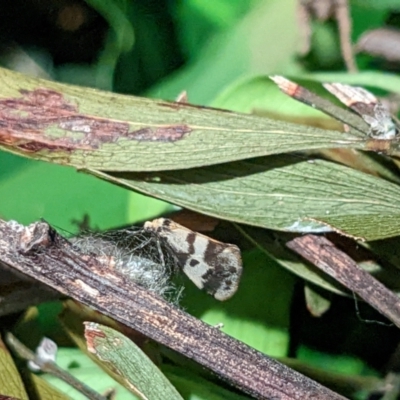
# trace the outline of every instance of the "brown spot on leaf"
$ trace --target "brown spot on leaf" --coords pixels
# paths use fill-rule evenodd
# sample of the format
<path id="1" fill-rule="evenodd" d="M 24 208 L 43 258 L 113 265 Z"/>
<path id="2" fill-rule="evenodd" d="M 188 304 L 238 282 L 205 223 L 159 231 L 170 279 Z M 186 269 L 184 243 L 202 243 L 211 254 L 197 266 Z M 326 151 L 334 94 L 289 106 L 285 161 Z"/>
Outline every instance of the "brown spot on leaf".
<path id="1" fill-rule="evenodd" d="M 166 142 L 174 142 L 183 138 L 191 130 L 186 124 L 143 127 L 132 131 L 129 123 L 98 117 L 80 114 L 77 106 L 67 101 L 62 94 L 53 90 L 39 88 L 32 91 L 20 90 L 22 97 L 4 99 L 0 100 L 0 144 L 31 152 L 36 152 L 44 149 L 69 151 L 78 150 L 95 150 L 105 143 L 115 143 L 121 138 L 139 141 Z M 46 131 L 52 128 L 57 129 L 57 134 L 50 134 Z"/>
<path id="2" fill-rule="evenodd" d="M 106 337 L 105 333 L 100 330 L 96 327 L 96 324 L 85 322 L 85 332 L 84 334 L 87 344 L 88 351 L 92 353 L 96 353 L 96 345 L 95 341 L 98 337 L 103 339 Z"/>
<path id="3" fill-rule="evenodd" d="M 182 139 L 185 134 L 190 132 L 192 130 L 186 125 L 172 125 L 168 126 L 153 128 L 145 128 L 133 131 L 131 137 L 139 141 L 152 141 L 173 142 Z"/>

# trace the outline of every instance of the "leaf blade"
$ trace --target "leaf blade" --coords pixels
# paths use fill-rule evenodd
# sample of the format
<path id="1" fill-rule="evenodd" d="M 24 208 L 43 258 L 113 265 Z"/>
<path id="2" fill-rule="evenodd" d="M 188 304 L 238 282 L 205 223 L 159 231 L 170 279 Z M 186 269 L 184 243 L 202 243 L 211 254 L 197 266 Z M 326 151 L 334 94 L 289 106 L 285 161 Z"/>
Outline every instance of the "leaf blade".
<path id="1" fill-rule="evenodd" d="M 160 399 L 183 400 L 177 391 L 162 373 L 150 360 L 140 348 L 122 334 L 114 329 L 95 323 L 85 323 L 85 334 L 88 350 L 104 361 L 110 363 L 111 368 L 123 378 L 127 384 L 126 387 L 144 399 Z"/>
<path id="2" fill-rule="evenodd" d="M 99 177 L 168 201 L 201 213 L 237 222 L 265 228 L 294 232 L 322 232 L 337 230 L 350 236 L 372 240 L 388 237 L 400 234 L 400 226 L 396 221 L 400 213 L 400 189 L 397 185 L 347 167 L 321 160 L 305 160 L 292 156 L 269 157 L 252 161 L 243 161 L 210 167 L 179 171 L 167 171 L 150 174 L 108 174 L 97 171 L 89 171 Z"/>
<path id="3" fill-rule="evenodd" d="M 75 87 L 31 78 L 0 68 L 0 77 L 3 83 L 0 94 L 1 116 L 4 125 L 0 129 L 0 148 L 35 159 L 83 168 L 113 171 L 148 171 L 182 169 L 215 164 L 266 155 L 321 148 L 366 148 L 367 140 L 351 133 L 344 133 L 288 123 L 260 117 L 189 105 L 115 94 L 92 89 Z"/>
<path id="4" fill-rule="evenodd" d="M 11 356 L 6 346 L 0 337 L 0 383 L 1 393 L 18 399 L 24 400 L 28 398 L 23 382 Z"/>

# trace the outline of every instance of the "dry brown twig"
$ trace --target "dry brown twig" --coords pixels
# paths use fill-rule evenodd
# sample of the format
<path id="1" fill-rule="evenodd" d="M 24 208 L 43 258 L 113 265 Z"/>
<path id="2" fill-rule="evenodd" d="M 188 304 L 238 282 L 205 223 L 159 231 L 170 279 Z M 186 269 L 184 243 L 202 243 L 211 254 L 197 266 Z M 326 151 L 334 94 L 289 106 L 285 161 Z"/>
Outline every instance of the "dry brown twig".
<path id="1" fill-rule="evenodd" d="M 5 264 L 67 295 L 140 332 L 146 336 L 196 361 L 236 387 L 248 394 L 260 399 L 278 398 L 282 400 L 326 398 L 339 400 L 344 398 L 317 383 L 210 326 L 196 319 L 130 281 L 119 273 L 108 268 L 97 258 L 83 255 L 65 239 L 60 236 L 46 222 L 39 222 L 26 227 L 19 224 L 0 220 L 0 261 Z"/>
<path id="2" fill-rule="evenodd" d="M 107 398 L 94 391 L 86 385 L 79 381 L 67 372 L 59 367 L 53 362 L 45 359 L 41 359 L 38 355 L 34 353 L 22 343 L 12 334 L 8 332 L 5 337 L 7 343 L 12 349 L 16 353 L 22 358 L 35 363 L 40 371 L 45 372 L 58 378 L 74 388 L 88 398 L 94 400 L 107 400 Z"/>
<path id="3" fill-rule="evenodd" d="M 394 323 L 400 329 L 400 301 L 396 295 L 367 272 L 360 268 L 354 260 L 345 253 L 337 248 L 334 244 L 325 237 L 310 234 L 304 236 L 298 237 L 288 242 L 287 247 L 294 251 L 332 277 L 372 306 Z"/>

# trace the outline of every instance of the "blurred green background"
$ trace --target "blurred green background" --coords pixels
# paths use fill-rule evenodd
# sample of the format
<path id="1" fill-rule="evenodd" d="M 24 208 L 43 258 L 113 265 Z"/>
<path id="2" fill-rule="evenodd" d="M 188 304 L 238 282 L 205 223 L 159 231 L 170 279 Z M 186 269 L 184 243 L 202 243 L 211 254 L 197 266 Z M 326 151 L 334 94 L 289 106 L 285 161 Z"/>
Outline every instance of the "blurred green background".
<path id="1" fill-rule="evenodd" d="M 128 94 L 173 100 L 183 91 L 187 91 L 190 103 L 209 105 L 245 112 L 260 110 L 294 111 L 289 99 L 277 101 L 277 90 L 265 77 L 274 74 L 313 78 L 323 71 L 338 77 L 348 76 L 341 56 L 336 22 L 332 21 L 312 21 L 311 51 L 305 56 L 299 56 L 302 34 L 298 21 L 298 4 L 293 0 L 152 0 L 53 0 L 18 0 L 0 4 L 0 65 L 37 77 Z M 400 336 L 392 328 L 371 328 L 365 336 L 366 327 L 359 325 L 352 300 L 340 299 L 329 313 L 318 322 L 306 313 L 299 281 L 260 251 L 255 250 L 245 254 L 245 273 L 239 294 L 225 305 L 216 304 L 213 299 L 188 286 L 182 304 L 188 311 L 212 324 L 224 321 L 225 331 L 265 353 L 275 356 L 297 355 L 305 362 L 347 374 L 360 374 L 380 370 Z M 26 224 L 42 218 L 57 227 L 71 233 L 77 232 L 79 223 L 87 216 L 92 229 L 107 229 L 152 218 L 174 209 L 172 205 L 117 187 L 69 168 L 29 160 L 0 151 L 0 217 Z M 400 25 L 400 0 L 355 0 L 350 2 L 354 42 L 366 30 L 384 26 L 389 22 L 394 26 Z M 348 77 L 352 83 L 364 82 L 369 73 L 378 72 L 380 80 L 396 79 L 398 92 L 397 66 L 366 55 L 357 55 L 357 63 L 361 72 Z M 369 355 L 365 349 L 375 336 L 389 338 L 378 354 Z M 176 371 L 170 375 L 181 390 L 190 392 L 195 385 L 190 378 L 178 380 Z M 80 356 L 72 350 L 60 353 L 61 360 Z M 212 399 L 211 393 L 198 391 L 191 398 Z M 306 321 L 296 332 L 292 324 L 301 317 Z M 225 393 L 219 393 L 210 382 L 210 387 L 216 398 L 227 398 Z M 48 331 L 53 322 L 44 320 L 41 330 Z M 293 297 L 300 296 L 294 312 L 291 304 Z M 99 371 L 90 373 L 95 385 Z M 353 347 L 360 347 L 364 339 L 367 344 L 360 350 Z M 350 310 L 350 315 L 343 315 L 343 309 Z"/>

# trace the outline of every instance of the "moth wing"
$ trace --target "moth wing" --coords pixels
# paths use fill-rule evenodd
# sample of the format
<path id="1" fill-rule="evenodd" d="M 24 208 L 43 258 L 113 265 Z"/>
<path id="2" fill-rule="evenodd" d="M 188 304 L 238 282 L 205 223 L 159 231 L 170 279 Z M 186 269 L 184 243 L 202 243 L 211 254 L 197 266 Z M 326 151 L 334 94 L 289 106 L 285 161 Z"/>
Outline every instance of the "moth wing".
<path id="1" fill-rule="evenodd" d="M 351 107 L 355 103 L 359 102 L 361 103 L 370 104 L 374 106 L 379 102 L 377 98 L 370 92 L 365 89 L 360 87 L 356 87 L 340 83 L 324 83 L 323 86 L 327 90 L 346 106 Z"/>
<path id="2" fill-rule="evenodd" d="M 214 293 L 215 298 L 222 301 L 230 298 L 237 291 L 242 272 L 242 263 L 240 249 L 234 245 L 228 244 L 218 256 L 217 261 L 220 266 L 215 268 L 214 273 L 218 276 L 220 284 L 216 291 Z"/>
<path id="3" fill-rule="evenodd" d="M 387 107 L 380 102 L 372 93 L 361 87 L 355 87 L 339 83 L 326 83 L 322 85 L 340 101 L 362 117 L 370 126 L 371 130 L 368 134 L 372 137 L 380 139 L 391 139 L 395 137 L 397 133 L 397 128 Z"/>
<path id="4" fill-rule="evenodd" d="M 194 243 L 196 250 L 195 254 L 190 254 L 182 266 L 184 272 L 198 288 L 203 289 L 208 293 L 212 295 L 218 300 L 223 301 L 228 299 L 234 295 L 237 290 L 242 272 L 242 262 L 239 248 L 237 246 L 220 242 L 202 235 L 198 234 Z"/>
<path id="5" fill-rule="evenodd" d="M 173 251 L 183 271 L 188 277 L 199 289 L 203 289 L 219 300 L 226 300 L 232 296 L 237 290 L 242 271 L 242 262 L 239 248 L 235 245 L 222 243 L 206 236 L 192 231 L 168 219 L 161 218 L 153 221 L 146 222 L 145 229 L 150 230 L 161 236 Z"/>

